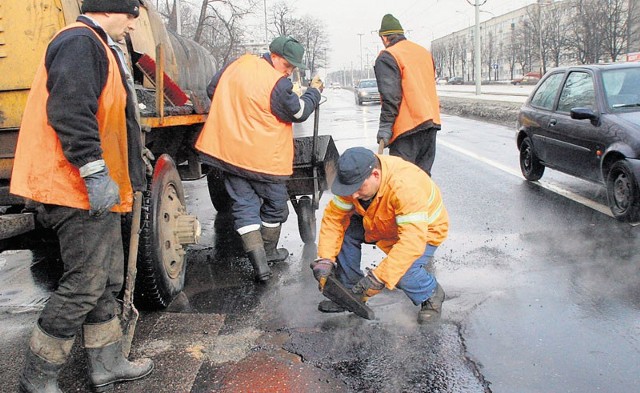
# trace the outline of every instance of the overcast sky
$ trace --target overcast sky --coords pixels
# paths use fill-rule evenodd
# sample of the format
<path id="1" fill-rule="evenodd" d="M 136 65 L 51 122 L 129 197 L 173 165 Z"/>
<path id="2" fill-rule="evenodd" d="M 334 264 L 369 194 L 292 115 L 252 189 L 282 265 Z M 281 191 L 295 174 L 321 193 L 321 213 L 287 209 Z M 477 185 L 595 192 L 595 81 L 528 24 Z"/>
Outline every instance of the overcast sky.
<path id="1" fill-rule="evenodd" d="M 331 71 L 354 68 L 360 68 L 360 39 L 362 43 L 362 54 L 363 62 L 372 64 L 378 52 L 383 47 L 377 33 L 383 14 L 390 13 L 398 18 L 409 39 L 428 47 L 431 40 L 464 28 L 474 23 L 474 7 L 464 0 L 298 0 L 293 2 L 297 16 L 310 15 L 324 22 L 330 41 L 330 50 L 328 54 Z M 481 21 L 491 18 L 491 13 L 498 15 L 514 10 L 535 2 L 535 0 L 487 0 L 481 7 Z M 278 0 L 265 0 L 268 10 L 271 4 L 275 4 Z M 474 5 L 476 0 L 467 0 Z"/>

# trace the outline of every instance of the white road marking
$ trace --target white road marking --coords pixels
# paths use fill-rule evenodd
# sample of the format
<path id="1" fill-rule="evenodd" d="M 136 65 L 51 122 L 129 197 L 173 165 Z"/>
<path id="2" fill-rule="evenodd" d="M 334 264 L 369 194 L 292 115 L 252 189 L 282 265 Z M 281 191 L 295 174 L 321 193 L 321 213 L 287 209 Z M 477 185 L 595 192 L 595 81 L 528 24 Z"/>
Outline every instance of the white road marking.
<path id="1" fill-rule="evenodd" d="M 541 187 L 590 208 L 608 216 L 613 217 L 609 207 L 579 195 L 556 184 L 542 180 L 531 182 Z M 442 138 L 438 138 L 437 143 L 445 147 L 465 155 L 489 165 L 516 177 L 523 179 L 521 172 L 492 160 L 488 159 L 468 150 L 442 140 Z"/>

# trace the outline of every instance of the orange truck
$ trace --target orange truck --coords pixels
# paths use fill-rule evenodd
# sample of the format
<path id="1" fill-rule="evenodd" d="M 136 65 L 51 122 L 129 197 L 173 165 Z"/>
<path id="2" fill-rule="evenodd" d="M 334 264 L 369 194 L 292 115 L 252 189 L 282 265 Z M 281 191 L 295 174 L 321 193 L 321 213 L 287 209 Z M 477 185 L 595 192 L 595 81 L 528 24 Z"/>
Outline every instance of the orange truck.
<path id="1" fill-rule="evenodd" d="M 198 240 L 199 224 L 195 216 L 187 214 L 182 181 L 203 178 L 210 170 L 201 166 L 192 145 L 207 117 L 209 101 L 205 89 L 215 71 L 212 57 L 202 46 L 167 30 L 159 14 L 148 1 L 143 1 L 137 27 L 122 46 L 135 79 L 145 144 L 156 157 L 154 172 L 143 198 L 142 217 L 137 267 L 136 301 L 150 308 L 165 308 L 183 288 L 186 268 L 186 246 Z M 0 3 L 0 250 L 31 247 L 33 242 L 47 232 L 38 227 L 35 212 L 28 210 L 23 199 L 10 194 L 9 187 L 18 132 L 24 112 L 25 104 L 36 69 L 50 40 L 59 29 L 75 21 L 80 12 L 81 0 L 43 0 L 23 1 L 11 0 Z M 133 65 L 143 53 L 154 59 L 157 75 L 167 74 L 189 98 L 186 104 L 176 107 L 166 100 L 161 91 L 162 81 L 150 78 Z"/>

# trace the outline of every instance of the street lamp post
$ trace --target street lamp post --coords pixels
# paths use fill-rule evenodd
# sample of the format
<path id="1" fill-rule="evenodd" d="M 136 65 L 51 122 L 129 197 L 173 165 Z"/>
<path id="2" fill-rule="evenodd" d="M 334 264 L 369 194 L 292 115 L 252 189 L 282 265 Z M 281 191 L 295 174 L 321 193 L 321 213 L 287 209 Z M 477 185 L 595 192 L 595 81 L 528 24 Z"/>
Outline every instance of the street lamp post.
<path id="1" fill-rule="evenodd" d="M 475 94 L 480 96 L 481 92 L 481 64 L 480 41 L 480 5 L 479 0 L 475 0 L 475 15 L 474 38 L 474 52 L 475 57 L 474 61 L 475 81 Z"/>
<path id="2" fill-rule="evenodd" d="M 267 11 L 266 0 L 263 1 L 264 7 L 264 15 L 265 33 L 265 44 L 268 45 L 269 45 L 268 35 L 267 20 Z"/>
<path id="3" fill-rule="evenodd" d="M 362 78 L 363 70 L 363 64 L 362 45 L 362 36 L 365 34 L 361 33 L 358 33 L 360 44 L 359 42 L 360 48 L 360 73 L 359 78 Z"/>

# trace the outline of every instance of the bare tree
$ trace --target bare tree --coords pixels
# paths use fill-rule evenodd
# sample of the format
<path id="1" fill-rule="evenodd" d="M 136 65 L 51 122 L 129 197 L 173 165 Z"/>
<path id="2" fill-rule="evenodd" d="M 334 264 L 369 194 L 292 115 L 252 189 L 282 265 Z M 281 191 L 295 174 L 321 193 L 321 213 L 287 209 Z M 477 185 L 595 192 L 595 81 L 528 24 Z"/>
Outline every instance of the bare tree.
<path id="1" fill-rule="evenodd" d="M 243 19 L 251 13 L 256 4 L 256 0 L 229 1 L 227 0 L 202 0 L 199 12 L 197 16 L 196 26 L 194 30 L 193 39 L 210 50 L 216 61 L 218 68 L 228 63 L 240 54 L 239 47 L 243 37 L 244 26 L 242 24 Z"/>
<path id="2" fill-rule="evenodd" d="M 271 18 L 269 22 L 271 26 L 268 30 L 274 37 L 290 35 L 295 21 L 294 12 L 295 14 L 295 7 L 290 4 L 286 1 L 281 1 L 276 3 L 271 10 Z"/>
<path id="3" fill-rule="evenodd" d="M 496 49 L 495 37 L 492 31 L 483 36 L 484 41 L 482 47 L 482 51 L 481 55 L 483 59 L 483 62 L 487 65 L 488 79 L 490 82 L 492 76 L 493 64 L 495 63 Z"/>
<path id="4" fill-rule="evenodd" d="M 604 13 L 602 2 L 598 0 L 576 0 L 575 4 L 575 13 L 571 19 L 570 29 L 573 34 L 571 45 L 576 49 L 576 58 L 581 64 L 596 63 L 600 60 L 603 52 L 603 42 L 604 38 L 603 27 L 605 24 L 604 20 L 607 16 Z"/>
<path id="5" fill-rule="evenodd" d="M 609 0 L 603 4 L 605 11 L 604 19 L 605 23 L 604 30 L 604 50 L 614 63 L 627 47 L 627 24 L 629 20 L 629 0 Z"/>
<path id="6" fill-rule="evenodd" d="M 441 45 L 437 44 L 433 44 L 431 50 L 432 55 L 434 60 L 436 71 L 436 75 L 439 77 L 443 77 L 442 72 L 446 65 L 446 49 Z"/>

